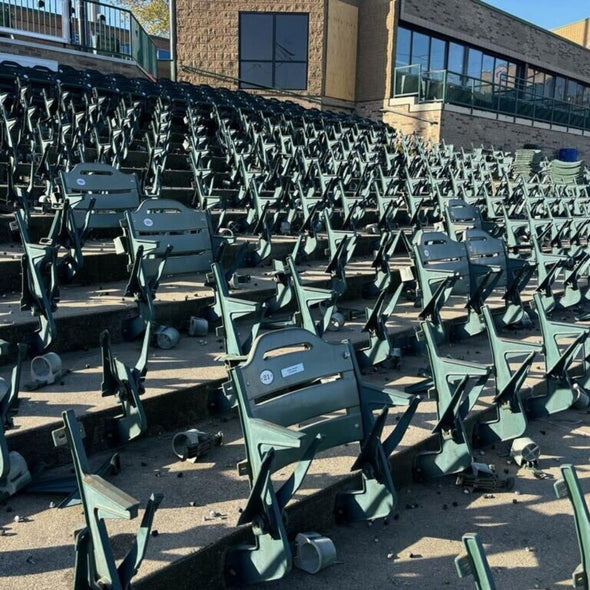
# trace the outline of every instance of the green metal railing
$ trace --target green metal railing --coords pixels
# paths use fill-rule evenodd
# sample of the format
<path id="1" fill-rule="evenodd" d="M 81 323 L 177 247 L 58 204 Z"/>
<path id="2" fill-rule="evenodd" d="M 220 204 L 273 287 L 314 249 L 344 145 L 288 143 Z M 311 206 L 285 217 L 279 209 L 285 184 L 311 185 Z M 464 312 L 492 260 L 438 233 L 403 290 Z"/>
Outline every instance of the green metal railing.
<path id="1" fill-rule="evenodd" d="M 394 73 L 394 97 L 416 96 L 419 102 L 440 102 L 507 115 L 574 129 L 590 130 L 590 107 L 538 95 L 531 86 L 527 85 L 526 80 L 507 76 L 503 76 L 496 82 L 468 76 L 447 70 L 423 71 L 420 65 L 397 67 Z"/>
<path id="2" fill-rule="evenodd" d="M 131 12 L 126 9 L 92 0 L 85 0 L 82 4 L 83 14 L 76 15 L 77 20 L 75 28 L 78 32 L 78 44 L 87 49 L 103 54 L 130 58 L 134 60 L 145 70 L 153 75 L 157 75 L 157 48 L 149 36 Z M 79 22 L 84 23 L 81 31 Z M 80 2 L 78 6 L 80 10 Z"/>
<path id="3" fill-rule="evenodd" d="M 0 32 L 41 40 L 55 41 L 79 47 L 87 51 L 135 60 L 145 70 L 152 75 L 157 76 L 157 48 L 149 36 L 131 12 L 127 9 L 93 0 L 43 0 L 43 2 L 31 0 L 0 0 Z"/>

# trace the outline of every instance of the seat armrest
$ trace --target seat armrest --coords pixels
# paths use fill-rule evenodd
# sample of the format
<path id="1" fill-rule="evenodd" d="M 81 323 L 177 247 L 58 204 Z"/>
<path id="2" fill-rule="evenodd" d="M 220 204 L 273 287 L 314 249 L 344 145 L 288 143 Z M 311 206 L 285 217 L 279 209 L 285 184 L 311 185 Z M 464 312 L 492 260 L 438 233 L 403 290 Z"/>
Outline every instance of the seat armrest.
<path id="1" fill-rule="evenodd" d="M 417 396 L 392 388 L 383 387 L 365 382 L 361 382 L 360 385 L 362 400 L 365 404 L 382 407 L 386 405 L 389 407 L 404 406 L 408 406 Z"/>
<path id="2" fill-rule="evenodd" d="M 252 430 L 258 446 L 263 445 L 274 448 L 277 452 L 283 449 L 294 449 L 301 448 L 302 442 L 307 436 L 305 433 L 296 431 L 262 419 L 254 418 L 248 419 L 248 427 Z"/>

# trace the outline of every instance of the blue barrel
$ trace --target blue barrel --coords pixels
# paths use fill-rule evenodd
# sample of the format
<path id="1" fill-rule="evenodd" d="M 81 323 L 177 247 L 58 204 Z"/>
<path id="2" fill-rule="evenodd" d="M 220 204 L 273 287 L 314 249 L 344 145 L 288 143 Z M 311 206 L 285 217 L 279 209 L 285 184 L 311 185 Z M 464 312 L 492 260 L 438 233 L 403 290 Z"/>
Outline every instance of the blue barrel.
<path id="1" fill-rule="evenodd" d="M 570 162 L 574 162 L 578 161 L 579 152 L 577 148 L 563 148 L 559 150 L 558 157 L 559 161 Z"/>

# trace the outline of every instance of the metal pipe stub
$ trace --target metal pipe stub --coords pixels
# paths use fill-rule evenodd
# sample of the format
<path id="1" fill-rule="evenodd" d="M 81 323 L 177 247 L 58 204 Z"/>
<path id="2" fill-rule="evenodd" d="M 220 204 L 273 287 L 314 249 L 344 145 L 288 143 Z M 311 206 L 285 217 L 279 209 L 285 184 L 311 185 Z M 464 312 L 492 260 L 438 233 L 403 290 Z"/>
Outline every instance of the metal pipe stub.
<path id="1" fill-rule="evenodd" d="M 174 436 L 172 443 L 173 452 L 181 461 L 190 460 L 195 461 L 210 451 L 213 447 L 220 446 L 223 441 L 223 432 L 212 433 L 208 433 L 195 429 L 191 429 L 184 432 L 178 433 Z"/>
<path id="2" fill-rule="evenodd" d="M 540 456 L 540 448 L 530 437 L 521 437 L 514 440 L 511 447 L 510 456 L 518 466 L 535 466 Z"/>
<path id="3" fill-rule="evenodd" d="M 311 574 L 315 574 L 335 563 L 337 554 L 335 546 L 333 542 L 330 538 L 314 532 L 307 533 L 299 533 L 296 537 L 294 543 L 294 565 L 300 569 Z"/>

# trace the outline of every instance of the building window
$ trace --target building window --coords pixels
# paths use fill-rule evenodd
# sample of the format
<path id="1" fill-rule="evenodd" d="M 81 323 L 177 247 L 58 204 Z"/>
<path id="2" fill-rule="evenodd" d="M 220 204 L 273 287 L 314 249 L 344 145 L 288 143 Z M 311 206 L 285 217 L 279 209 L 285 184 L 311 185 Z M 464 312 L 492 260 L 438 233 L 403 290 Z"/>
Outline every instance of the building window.
<path id="1" fill-rule="evenodd" d="M 484 53 L 482 63 L 482 79 L 485 81 L 490 83 L 494 81 L 494 64 L 495 60 L 493 56 L 485 55 Z"/>
<path id="2" fill-rule="evenodd" d="M 559 76 L 555 78 L 555 93 L 554 97 L 558 100 L 563 101 L 565 97 L 565 90 L 566 82 L 565 78 Z"/>
<path id="3" fill-rule="evenodd" d="M 430 37 L 422 33 L 413 32 L 412 39 L 412 50 L 411 61 L 412 65 L 421 65 L 422 71 L 428 71 Z"/>
<path id="4" fill-rule="evenodd" d="M 290 90 L 305 90 L 307 86 L 309 19 L 308 14 L 276 13 L 261 13 L 241 12 L 240 17 L 239 47 L 240 51 L 240 88 L 251 88 L 264 87 Z"/>
<path id="5" fill-rule="evenodd" d="M 396 40 L 396 68 L 401 68 L 394 77 L 395 83 L 393 89 L 394 96 L 419 93 L 419 88 L 417 72 L 418 67 L 424 72 L 446 70 L 447 91 L 452 90 L 456 96 L 463 97 L 463 88 L 479 94 L 478 100 L 482 99 L 482 94 L 496 94 L 512 102 L 517 97 L 519 103 L 536 102 L 540 109 L 545 103 L 554 109 L 561 102 L 590 107 L 590 86 L 582 82 L 537 69 L 522 62 L 512 62 L 501 56 L 490 55 L 475 47 L 464 45 L 456 40 L 440 38 L 431 35 L 426 31 L 412 29 L 409 25 L 398 26 Z M 485 105 L 488 97 L 483 97 Z M 417 66 L 410 69 L 406 66 Z M 437 76 L 429 76 L 430 80 Z"/>
<path id="6" fill-rule="evenodd" d="M 508 72 L 508 62 L 505 60 L 500 58 L 496 58 L 495 62 L 494 73 L 494 83 L 501 86 L 503 83 L 504 85 Z"/>
<path id="7" fill-rule="evenodd" d="M 403 27 L 399 27 L 397 32 L 396 47 L 396 67 L 401 67 L 410 65 L 411 45 L 411 31 Z"/>
<path id="8" fill-rule="evenodd" d="M 547 98 L 553 98 L 555 86 L 555 80 L 553 76 L 549 74 L 546 74 L 545 80 L 544 91 L 544 96 Z"/>
<path id="9" fill-rule="evenodd" d="M 481 73 L 482 59 L 483 55 L 481 51 L 473 48 L 469 48 L 468 57 L 468 64 L 467 75 L 472 78 L 479 79 L 481 78 Z"/>
<path id="10" fill-rule="evenodd" d="M 157 48 L 157 59 L 160 60 L 170 60 L 170 50 Z"/>
<path id="11" fill-rule="evenodd" d="M 447 42 L 433 37 L 431 38 L 430 55 L 429 70 L 441 70 L 445 69 L 445 64 L 446 50 Z"/>
<path id="12" fill-rule="evenodd" d="M 465 68 L 464 60 L 465 60 L 465 47 L 456 43 L 451 42 L 449 43 L 448 58 L 448 79 L 450 83 L 458 85 L 462 84 L 464 81 L 463 75 Z"/>

